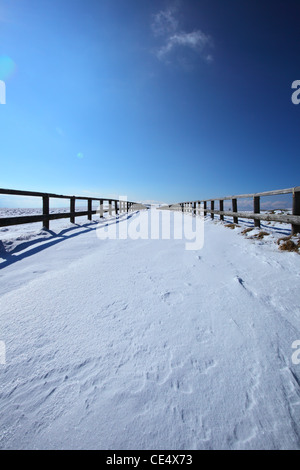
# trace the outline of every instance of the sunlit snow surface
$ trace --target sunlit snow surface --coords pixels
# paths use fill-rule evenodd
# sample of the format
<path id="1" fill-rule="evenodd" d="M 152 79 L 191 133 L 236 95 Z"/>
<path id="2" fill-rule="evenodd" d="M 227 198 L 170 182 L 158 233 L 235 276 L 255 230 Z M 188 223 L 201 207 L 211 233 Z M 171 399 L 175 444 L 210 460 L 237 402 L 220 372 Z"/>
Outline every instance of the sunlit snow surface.
<path id="1" fill-rule="evenodd" d="M 73 226 L 66 220 L 50 221 L 50 232 L 40 230 L 40 223 L 0 229 L 0 339 L 6 344 L 6 365 L 0 365 L 0 449 L 300 449 L 300 365 L 292 363 L 293 342 L 300 339 L 300 254 L 279 251 L 275 239 L 289 233 L 289 225 L 264 224 L 271 235 L 261 240 L 248 239 L 240 233 L 251 222 L 241 223 L 241 227 L 231 231 L 218 221 L 205 220 L 205 245 L 200 251 L 186 251 L 184 240 L 99 240 L 96 235 L 99 220 L 95 215 L 92 224 L 80 217 Z M 125 223 L 127 214 L 118 218 L 108 217 L 100 223 Z M 0 217 L 27 214 L 26 210 L 11 212 L 1 209 Z"/>

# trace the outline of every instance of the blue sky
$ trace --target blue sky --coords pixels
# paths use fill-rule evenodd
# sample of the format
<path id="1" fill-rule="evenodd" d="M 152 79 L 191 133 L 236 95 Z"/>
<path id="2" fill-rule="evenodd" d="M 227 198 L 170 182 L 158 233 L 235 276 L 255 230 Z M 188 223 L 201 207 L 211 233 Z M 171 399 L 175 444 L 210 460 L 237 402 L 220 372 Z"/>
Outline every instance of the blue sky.
<path id="1" fill-rule="evenodd" d="M 300 79 L 300 4 L 298 0 L 174 0 L 0 0 L 0 79 L 6 83 L 6 105 L 0 105 L 0 150 L 1 172 L 0 187 L 70 194 L 115 197 L 126 195 L 132 200 L 173 202 L 271 190 L 300 185 L 300 107 L 291 102 L 293 80 Z"/>

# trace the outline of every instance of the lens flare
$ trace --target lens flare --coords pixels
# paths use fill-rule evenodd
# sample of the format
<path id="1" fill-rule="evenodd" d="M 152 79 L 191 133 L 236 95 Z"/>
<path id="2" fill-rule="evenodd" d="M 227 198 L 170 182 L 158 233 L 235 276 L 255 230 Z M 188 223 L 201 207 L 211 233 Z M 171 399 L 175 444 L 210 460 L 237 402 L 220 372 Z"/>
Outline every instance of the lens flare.
<path id="1" fill-rule="evenodd" d="M 5 55 L 1 55 L 0 58 L 0 80 L 4 80 L 4 81 L 10 78 L 14 73 L 16 68 L 16 64 L 15 63 L 10 57 Z"/>

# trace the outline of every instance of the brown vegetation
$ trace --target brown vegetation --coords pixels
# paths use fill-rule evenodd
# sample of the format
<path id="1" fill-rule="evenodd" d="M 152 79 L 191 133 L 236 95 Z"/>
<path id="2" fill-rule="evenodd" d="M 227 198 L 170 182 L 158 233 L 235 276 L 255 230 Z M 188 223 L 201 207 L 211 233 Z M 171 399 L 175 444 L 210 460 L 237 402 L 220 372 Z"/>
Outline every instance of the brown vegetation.
<path id="1" fill-rule="evenodd" d="M 280 245 L 281 242 L 284 241 L 284 242 L 290 240 L 291 238 L 291 234 L 290 236 L 282 237 L 277 240 L 277 244 Z"/>
<path id="2" fill-rule="evenodd" d="M 268 232 L 263 231 L 259 232 L 259 233 L 252 236 L 251 238 L 262 239 L 266 236 L 268 236 L 271 234 Z"/>
<path id="3" fill-rule="evenodd" d="M 241 227 L 239 225 L 233 223 L 225 225 L 225 227 L 232 229 L 235 229 L 237 227 Z"/>
<path id="4" fill-rule="evenodd" d="M 249 228 L 244 229 L 241 233 L 243 234 L 241 235 L 245 235 L 254 229 L 251 227 Z"/>
<path id="5" fill-rule="evenodd" d="M 288 240 L 284 242 L 279 246 L 279 250 L 284 251 L 294 252 L 298 252 L 300 245 L 299 240 L 297 244 L 295 244 L 292 240 Z"/>

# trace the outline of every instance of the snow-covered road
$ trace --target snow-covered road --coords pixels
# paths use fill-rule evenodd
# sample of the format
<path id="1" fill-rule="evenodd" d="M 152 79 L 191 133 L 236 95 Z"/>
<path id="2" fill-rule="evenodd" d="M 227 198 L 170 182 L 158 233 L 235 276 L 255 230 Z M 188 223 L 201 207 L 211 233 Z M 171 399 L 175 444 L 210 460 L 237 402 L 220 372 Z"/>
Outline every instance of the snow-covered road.
<path id="1" fill-rule="evenodd" d="M 246 239 L 236 230 L 229 230 L 220 223 L 207 220 L 205 224 L 205 242 L 202 251 L 186 251 L 184 240 L 99 240 L 96 235 L 96 222 L 66 229 L 57 236 L 41 234 L 17 243 L 3 240 L 0 256 L 0 338 L 6 345 L 6 365 L 0 365 L 0 449 L 300 449 L 300 366 L 292 362 L 292 343 L 300 338 L 300 258 L 298 254 L 280 252 L 275 245 Z M 119 225 L 127 219 L 122 216 Z"/>

